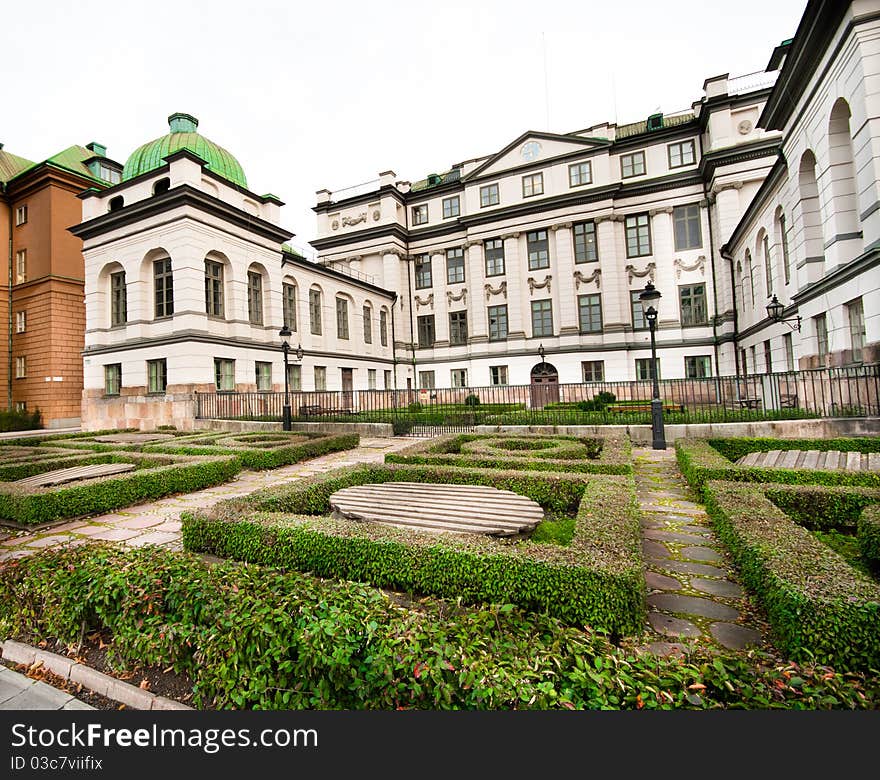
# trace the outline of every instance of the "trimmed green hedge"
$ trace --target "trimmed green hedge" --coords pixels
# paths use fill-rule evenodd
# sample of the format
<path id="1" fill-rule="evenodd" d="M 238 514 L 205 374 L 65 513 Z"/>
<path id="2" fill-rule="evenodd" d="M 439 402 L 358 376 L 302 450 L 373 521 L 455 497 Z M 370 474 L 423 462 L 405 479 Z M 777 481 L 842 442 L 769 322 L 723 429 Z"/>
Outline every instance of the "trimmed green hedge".
<path id="1" fill-rule="evenodd" d="M 766 484 L 762 487 L 767 497 L 797 523 L 811 530 L 823 531 L 828 530 L 855 530 L 863 509 L 880 501 L 880 490 L 847 486 L 833 487 L 806 485 L 794 485 Z"/>
<path id="2" fill-rule="evenodd" d="M 790 667 L 768 658 L 748 658 L 696 652 L 686 659 L 664 658 L 614 647 L 602 636 L 564 625 L 552 617 L 525 613 L 508 604 L 475 609 L 423 598 L 415 608 L 401 607 L 398 599 L 354 583 L 321 580 L 294 572 L 223 562 L 209 566 L 197 557 L 154 547 L 123 551 L 109 546 L 91 545 L 72 549 L 45 552 L 0 566 L 0 637 L 45 640 L 50 649 L 76 645 L 85 633 L 98 632 L 107 643 L 108 660 L 120 669 L 172 668 L 192 678 L 198 707 L 302 710 L 486 709 L 716 709 L 720 708 L 871 709 L 880 706 L 880 685 L 876 676 L 843 675 L 821 667 L 800 666 L 794 679 Z"/>
<path id="3" fill-rule="evenodd" d="M 639 515 L 631 478 L 468 470 L 457 468 L 378 465 L 344 469 L 216 505 L 210 512 L 183 515 L 183 541 L 188 550 L 305 571 L 321 576 L 361 581 L 382 587 L 459 599 L 466 603 L 506 602 L 619 636 L 643 631 L 645 615 L 645 587 L 641 557 Z M 486 485 L 528 496 L 554 515 L 577 509 L 574 534 L 570 546 L 496 540 L 485 536 L 440 535 L 319 516 L 329 510 L 329 495 L 344 487 L 391 481 L 416 481 L 438 483 Z"/>
<path id="4" fill-rule="evenodd" d="M 44 457 L 28 461 L 20 461 L 8 464 L 0 465 L 0 482 L 10 483 L 30 477 L 62 469 L 90 465 L 119 464 L 126 463 L 135 465 L 137 470 L 164 465 L 163 459 L 137 457 L 133 457 L 133 453 L 90 453 L 74 452 L 63 456 L 59 455 L 53 458 Z"/>
<path id="5" fill-rule="evenodd" d="M 0 519 L 28 525 L 43 523 L 53 520 L 107 512 L 146 500 L 160 498 L 171 494 L 191 492 L 228 481 L 241 470 L 240 463 L 236 457 L 202 457 L 176 458 L 172 456 L 152 455 L 148 457 L 130 452 L 125 454 L 124 460 L 128 462 L 144 461 L 165 464 L 127 473 L 86 480 L 71 484 L 42 488 L 30 488 L 12 483 L 0 483 Z M 62 468 L 68 463 L 59 463 Z"/>
<path id="6" fill-rule="evenodd" d="M 812 469 L 787 469 L 781 468 L 740 466 L 728 459 L 733 456 L 737 459 L 750 452 L 774 449 L 814 449 L 868 452 L 880 447 L 880 438 L 815 440 L 811 439 L 788 440 L 770 439 L 733 439 L 678 439 L 675 443 L 676 454 L 679 468 L 693 489 L 702 493 L 706 481 L 713 480 L 802 484 L 845 485 L 880 488 L 880 472 L 825 471 Z"/>
<path id="7" fill-rule="evenodd" d="M 631 443 L 627 437 L 598 437 L 602 449 L 594 460 L 589 454 L 595 452 L 597 439 L 559 436 L 534 438 L 564 442 L 579 443 L 584 453 L 576 457 L 562 458 L 541 455 L 540 450 L 506 454 L 499 450 L 495 452 L 463 452 L 462 447 L 469 444 L 485 442 L 496 442 L 505 438 L 500 434 L 457 434 L 420 442 L 385 456 L 385 463 L 402 463 L 461 467 L 468 468 L 521 470 L 525 471 L 538 470 L 561 472 L 579 472 L 599 474 L 632 474 Z M 511 440 L 528 440 L 526 435 L 514 435 Z"/>
<path id="8" fill-rule="evenodd" d="M 860 516 L 857 526 L 857 535 L 861 556 L 873 567 L 880 567 L 880 503 L 876 503 L 864 508 Z"/>
<path id="9" fill-rule="evenodd" d="M 756 594 L 767 614 L 780 649 L 796 661 L 812 660 L 844 669 L 880 669 L 880 585 L 848 565 L 844 559 L 791 519 L 767 498 L 764 485 L 748 485 L 714 481 L 704 485 L 706 507 L 720 538 L 729 549 L 744 583 Z"/>

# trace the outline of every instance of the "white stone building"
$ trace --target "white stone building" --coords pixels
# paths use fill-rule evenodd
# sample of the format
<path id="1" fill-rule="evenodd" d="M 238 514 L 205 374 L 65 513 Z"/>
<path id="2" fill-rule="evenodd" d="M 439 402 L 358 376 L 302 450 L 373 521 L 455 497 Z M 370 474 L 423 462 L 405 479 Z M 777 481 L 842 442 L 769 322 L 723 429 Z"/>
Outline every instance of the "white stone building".
<path id="1" fill-rule="evenodd" d="M 259 196 L 248 190 L 244 172 L 231 154 L 196 132 L 197 120 L 179 113 L 169 118 L 170 133 L 137 149 L 125 164 L 122 183 L 105 190 L 83 192 L 83 222 L 72 231 L 84 240 L 86 315 L 84 362 L 83 424 L 89 429 L 192 424 L 194 392 L 273 391 L 284 390 L 283 356 L 279 332 L 285 321 L 293 331 L 292 346 L 301 345 L 306 356 L 300 362 L 290 359 L 290 390 L 348 390 L 358 387 L 393 387 L 392 320 L 395 295 L 364 279 L 310 263 L 283 244 L 293 236 L 278 225 L 281 202 L 274 194 Z M 240 411 L 259 413 L 259 404 Z"/>

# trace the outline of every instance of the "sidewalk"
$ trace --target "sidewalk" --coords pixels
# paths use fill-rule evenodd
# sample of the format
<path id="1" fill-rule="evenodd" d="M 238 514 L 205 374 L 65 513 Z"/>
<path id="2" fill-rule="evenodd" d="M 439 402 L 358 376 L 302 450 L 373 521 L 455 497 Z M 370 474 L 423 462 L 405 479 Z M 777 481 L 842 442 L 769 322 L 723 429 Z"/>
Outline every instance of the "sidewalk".
<path id="1" fill-rule="evenodd" d="M 42 681 L 37 681 L 4 666 L 0 665 L 0 710 L 94 710 L 92 706 L 80 701 L 70 694 L 55 688 Z"/>

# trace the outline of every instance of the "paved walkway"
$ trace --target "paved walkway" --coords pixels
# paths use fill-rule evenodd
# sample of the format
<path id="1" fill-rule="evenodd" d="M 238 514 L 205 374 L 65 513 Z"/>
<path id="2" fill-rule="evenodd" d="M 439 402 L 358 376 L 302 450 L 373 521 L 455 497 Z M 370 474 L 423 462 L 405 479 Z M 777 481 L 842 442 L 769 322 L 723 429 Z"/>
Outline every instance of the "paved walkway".
<path id="1" fill-rule="evenodd" d="M 93 710 L 93 707 L 77 699 L 72 695 L 41 681 L 37 681 L 4 666 L 0 666 L 0 710 Z"/>
<path id="2" fill-rule="evenodd" d="M 180 548 L 180 513 L 188 509 L 208 507 L 222 500 L 246 495 L 260 489 L 290 482 L 315 474 L 354 464 L 383 462 L 385 453 L 413 444 L 413 439 L 399 438 L 362 438 L 359 447 L 272 470 L 262 471 L 243 471 L 232 481 L 196 492 L 168 497 L 157 501 L 133 506 L 117 512 L 65 523 L 34 532 L 17 532 L 0 529 L 0 560 L 27 556 L 43 548 L 76 545 L 95 540 L 118 542 L 125 546 L 136 547 L 151 544 Z"/>
<path id="3" fill-rule="evenodd" d="M 646 578 L 648 589 L 648 627 L 662 637 L 648 646 L 659 654 L 685 652 L 694 645 L 722 647 L 737 650 L 762 644 L 762 635 L 748 615 L 748 605 L 723 545 L 717 540 L 702 504 L 696 503 L 677 467 L 674 449 L 664 450 L 634 449 L 634 464 L 638 498 L 642 512 L 643 552 L 646 563 Z"/>

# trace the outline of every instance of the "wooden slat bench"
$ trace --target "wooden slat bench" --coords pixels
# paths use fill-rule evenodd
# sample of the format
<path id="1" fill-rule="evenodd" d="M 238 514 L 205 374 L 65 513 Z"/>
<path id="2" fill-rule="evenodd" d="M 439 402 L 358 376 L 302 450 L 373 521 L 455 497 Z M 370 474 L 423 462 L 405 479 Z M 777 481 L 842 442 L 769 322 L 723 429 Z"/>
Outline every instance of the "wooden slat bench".
<path id="1" fill-rule="evenodd" d="M 404 527 L 420 531 L 470 533 L 498 536 L 514 536 L 530 532 L 545 517 L 542 508 L 532 500 L 509 491 L 482 486 L 423 483 L 393 482 L 356 486 L 339 490 L 329 498 L 334 517 Z"/>
<path id="2" fill-rule="evenodd" d="M 769 450 L 771 451 L 749 453 L 738 460 L 736 464 L 744 466 L 795 469 L 865 471 L 880 471 L 880 453 L 867 453 L 811 450 Z"/>
<path id="3" fill-rule="evenodd" d="M 98 464 L 74 467 L 47 472 L 15 481 L 15 484 L 31 487 L 42 487 L 61 484 L 68 482 L 129 472 L 136 468 L 135 464 L 119 463 Z"/>

